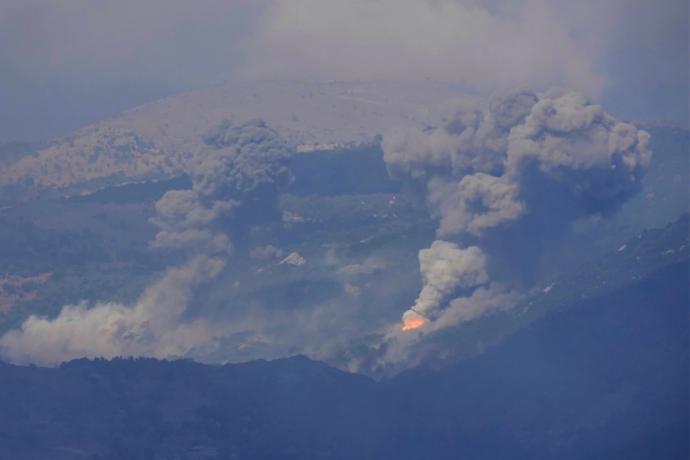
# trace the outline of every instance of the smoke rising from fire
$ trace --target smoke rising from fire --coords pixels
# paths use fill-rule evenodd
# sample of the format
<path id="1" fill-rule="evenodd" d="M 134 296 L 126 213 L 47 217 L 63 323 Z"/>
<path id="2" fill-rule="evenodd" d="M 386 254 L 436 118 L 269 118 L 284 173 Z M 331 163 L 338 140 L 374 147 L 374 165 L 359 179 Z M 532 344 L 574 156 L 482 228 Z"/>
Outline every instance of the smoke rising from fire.
<path id="1" fill-rule="evenodd" d="M 227 325 L 212 323 L 202 318 L 188 319 L 189 308 L 197 288 L 217 277 L 224 267 L 231 250 L 228 221 L 234 230 L 240 230 L 240 223 L 232 217 L 245 206 L 270 207 L 278 185 L 289 176 L 286 164 L 290 151 L 275 131 L 269 128 L 260 120 L 236 126 L 226 121 L 206 137 L 207 149 L 198 164 L 191 166 L 189 173 L 193 182 L 192 190 L 168 191 L 155 204 L 156 214 L 151 220 L 159 229 L 152 246 L 179 250 L 187 260 L 184 264 L 168 269 L 159 279 L 146 289 L 133 305 L 103 302 L 90 306 L 83 304 L 64 306 L 57 317 L 53 319 L 31 316 L 16 330 L 10 331 L 0 338 L 0 354 L 10 361 L 20 363 L 28 362 L 49 365 L 80 357 L 151 356 L 161 358 L 183 356 L 195 351 L 213 349 L 217 340 L 229 332 Z"/>
<path id="2" fill-rule="evenodd" d="M 405 313 L 403 317 L 404 327 L 411 329 L 418 327 L 436 310 L 440 307 L 442 302 L 454 291 L 461 288 L 471 288 L 486 283 L 488 279 L 486 268 L 486 259 L 480 248 L 474 246 L 464 249 L 451 242 L 441 241 L 434 241 L 430 248 L 424 249 L 419 252 L 420 269 L 423 280 L 423 287 L 413 307 Z"/>
<path id="3" fill-rule="evenodd" d="M 506 273 L 530 270 L 530 262 L 510 267 L 515 262 L 495 250 L 495 239 L 512 239 L 516 245 L 525 244 L 531 259 L 538 260 L 540 236 L 552 236 L 564 230 L 570 222 L 582 216 L 613 212 L 639 189 L 642 177 L 651 159 L 648 134 L 627 123 L 620 122 L 578 93 L 561 89 L 552 89 L 541 94 L 521 89 L 494 96 L 485 106 L 461 106 L 440 114 L 431 126 L 414 130 L 394 131 L 383 139 L 384 159 L 391 175 L 410 183 L 413 190 L 420 190 L 431 214 L 437 221 L 437 240 L 419 254 L 423 286 L 415 305 L 402 316 L 405 328 L 420 315 L 427 321 L 444 316 L 443 326 L 479 316 L 482 312 L 472 303 L 473 293 L 481 289 L 481 304 L 497 307 L 486 298 L 491 292 L 504 292 L 497 286 L 514 281 Z M 499 280 L 490 267 L 504 266 Z M 461 314 L 460 308 L 472 313 Z M 424 329 L 436 328 L 428 324 Z"/>

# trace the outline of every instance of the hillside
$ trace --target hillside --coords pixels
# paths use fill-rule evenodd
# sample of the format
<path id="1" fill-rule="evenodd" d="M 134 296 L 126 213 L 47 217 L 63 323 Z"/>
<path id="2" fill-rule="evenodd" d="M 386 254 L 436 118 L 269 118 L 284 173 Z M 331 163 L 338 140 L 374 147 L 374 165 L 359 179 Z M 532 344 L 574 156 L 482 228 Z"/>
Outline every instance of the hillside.
<path id="1" fill-rule="evenodd" d="M 107 184 L 119 184 L 137 180 L 172 176 L 183 171 L 186 165 L 202 148 L 201 136 L 225 119 L 238 123 L 261 117 L 275 129 L 298 151 L 311 151 L 367 143 L 393 126 L 403 127 L 421 124 L 431 108 L 462 95 L 449 86 L 428 82 L 352 82 L 308 83 L 285 81 L 236 83 L 166 98 L 128 111 L 116 118 L 84 127 L 67 138 L 54 141 L 51 145 L 7 166 L 0 163 L 0 188 L 7 188 L 6 192 L 37 191 L 55 188 L 73 192 L 95 189 Z"/>

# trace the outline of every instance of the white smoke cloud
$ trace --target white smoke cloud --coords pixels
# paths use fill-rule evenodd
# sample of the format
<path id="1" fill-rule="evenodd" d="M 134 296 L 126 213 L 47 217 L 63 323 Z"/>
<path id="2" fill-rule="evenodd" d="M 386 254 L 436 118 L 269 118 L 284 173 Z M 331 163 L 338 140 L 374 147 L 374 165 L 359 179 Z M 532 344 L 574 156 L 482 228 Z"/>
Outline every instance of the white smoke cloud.
<path id="1" fill-rule="evenodd" d="M 443 301 L 456 289 L 474 287 L 485 283 L 489 280 L 486 270 L 487 260 L 480 248 L 474 246 L 463 249 L 454 243 L 438 240 L 433 242 L 430 248 L 424 249 L 419 252 L 420 271 L 423 279 L 423 287 L 411 311 L 426 317 L 439 307 Z"/>
<path id="2" fill-rule="evenodd" d="M 502 178 L 483 173 L 476 173 L 471 175 L 464 176 L 459 182 L 447 182 L 436 177 L 429 180 L 427 200 L 433 212 L 439 219 L 439 225 L 437 231 L 438 236 L 445 237 L 465 233 L 480 235 L 484 230 L 495 227 L 501 223 L 517 219 L 524 210 L 524 204 L 518 199 L 518 186 Z"/>
<path id="3" fill-rule="evenodd" d="M 652 156 L 648 148 L 649 135 L 629 124 L 617 121 L 599 106 L 592 104 L 580 93 L 555 88 L 541 94 L 522 89 L 504 93 L 492 98 L 484 108 L 462 107 L 438 117 L 431 127 L 403 132 L 394 132 L 383 141 L 384 158 L 391 174 L 418 184 L 414 189 L 423 191 L 431 215 L 438 220 L 437 236 L 475 242 L 476 246 L 464 250 L 450 242 L 434 242 L 431 248 L 420 251 L 420 266 L 424 286 L 414 307 L 403 314 L 405 326 L 414 320 L 418 326 L 429 310 L 440 310 L 451 292 L 464 287 L 488 284 L 487 288 L 456 298 L 443 312 L 434 316 L 445 318 L 423 328 L 430 331 L 447 324 L 472 318 L 491 310 L 489 296 L 498 292 L 485 261 L 490 252 L 485 243 L 498 229 L 505 238 L 516 223 L 532 220 L 549 224 L 527 225 L 534 238 L 559 231 L 572 221 L 586 215 L 613 211 L 637 191 Z M 469 267 L 449 260 L 461 261 L 458 254 L 471 248 L 482 262 Z M 482 276 L 468 285 L 463 277 L 464 271 Z M 441 261 L 429 272 L 429 260 Z M 536 259 L 539 255 L 536 248 L 529 257 Z M 526 270 L 524 265 L 513 268 L 517 272 Z"/>
<path id="4" fill-rule="evenodd" d="M 496 283 L 492 283 L 477 288 L 470 296 L 454 298 L 449 304 L 441 313 L 437 320 L 432 323 L 429 330 L 437 330 L 475 319 L 488 313 L 509 308 L 515 304 L 520 298 L 520 293 L 506 288 Z"/>
<path id="5" fill-rule="evenodd" d="M 506 175 L 517 181 L 524 180 L 521 176 L 526 168 L 537 167 L 540 173 L 566 186 L 573 195 L 582 200 L 591 200 L 602 206 L 616 204 L 628 198 L 638 187 L 642 176 L 651 160 L 651 154 L 648 148 L 649 134 L 626 123 L 619 122 L 597 105 L 591 105 L 581 94 L 559 90 L 547 93 L 534 106 L 523 124 L 514 127 L 509 134 L 506 164 Z"/>
<path id="6" fill-rule="evenodd" d="M 168 270 L 163 277 L 148 288 L 134 305 L 130 306 L 114 303 L 98 303 L 90 307 L 85 304 L 65 306 L 56 318 L 50 319 L 31 315 L 22 325 L 20 329 L 10 331 L 0 338 L 0 349 L 5 358 L 16 363 L 33 363 L 41 365 L 54 365 L 67 360 L 83 357 L 151 356 L 160 358 L 179 357 L 201 347 L 210 347 L 219 333 L 203 319 L 185 321 L 183 317 L 193 291 L 198 285 L 216 276 L 223 267 L 224 262 L 218 258 L 199 257 L 182 266 Z"/>

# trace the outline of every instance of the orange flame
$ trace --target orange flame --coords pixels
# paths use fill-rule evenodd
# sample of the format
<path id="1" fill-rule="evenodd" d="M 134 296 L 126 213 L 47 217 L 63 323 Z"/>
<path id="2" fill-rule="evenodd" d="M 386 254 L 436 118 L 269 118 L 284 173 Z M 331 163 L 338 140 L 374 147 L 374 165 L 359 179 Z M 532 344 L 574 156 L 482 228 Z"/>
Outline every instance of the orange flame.
<path id="1" fill-rule="evenodd" d="M 410 314 L 406 314 L 403 319 L 403 323 L 402 330 L 405 331 L 410 331 L 418 328 L 422 326 L 426 323 L 424 317 L 414 312 Z"/>

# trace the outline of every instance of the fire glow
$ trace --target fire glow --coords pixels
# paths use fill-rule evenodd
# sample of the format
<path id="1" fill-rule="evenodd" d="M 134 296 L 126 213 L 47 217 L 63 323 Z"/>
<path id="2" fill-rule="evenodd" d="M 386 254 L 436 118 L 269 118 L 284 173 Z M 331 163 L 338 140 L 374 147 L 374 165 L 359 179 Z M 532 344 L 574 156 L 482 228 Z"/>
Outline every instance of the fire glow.
<path id="1" fill-rule="evenodd" d="M 413 311 L 407 311 L 403 317 L 403 322 L 402 331 L 409 331 L 417 329 L 424 325 L 426 322 L 425 318 L 421 315 Z"/>

